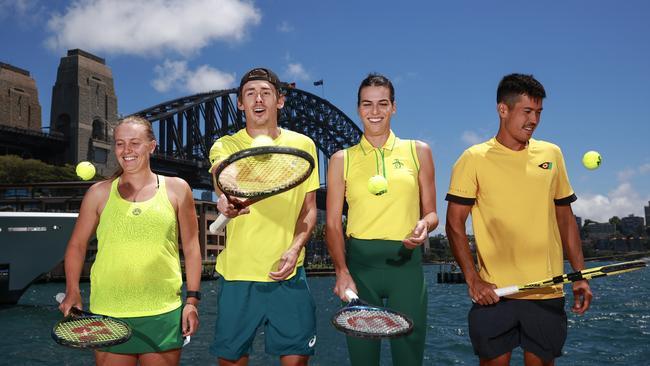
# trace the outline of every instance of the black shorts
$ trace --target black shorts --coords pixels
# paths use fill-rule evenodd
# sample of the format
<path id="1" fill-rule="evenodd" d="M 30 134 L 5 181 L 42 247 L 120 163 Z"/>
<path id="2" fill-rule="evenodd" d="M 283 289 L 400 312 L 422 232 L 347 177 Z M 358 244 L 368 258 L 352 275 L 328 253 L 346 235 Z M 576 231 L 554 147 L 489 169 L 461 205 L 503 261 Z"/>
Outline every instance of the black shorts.
<path id="1" fill-rule="evenodd" d="M 503 298 L 496 304 L 485 306 L 474 303 L 468 315 L 469 325 L 469 332 L 475 354 L 484 359 L 491 359 L 511 351 L 518 346 L 548 362 L 562 354 L 562 350 L 567 334 L 567 318 L 565 310 L 565 298 L 547 299 L 549 300 L 519 300 Z"/>

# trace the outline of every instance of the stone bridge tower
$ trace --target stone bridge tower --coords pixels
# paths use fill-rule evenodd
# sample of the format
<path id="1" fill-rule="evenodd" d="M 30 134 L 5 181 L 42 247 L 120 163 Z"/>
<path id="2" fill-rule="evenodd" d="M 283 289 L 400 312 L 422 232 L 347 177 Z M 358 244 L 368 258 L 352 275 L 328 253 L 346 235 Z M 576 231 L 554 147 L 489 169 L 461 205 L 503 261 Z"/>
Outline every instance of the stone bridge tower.
<path id="1" fill-rule="evenodd" d="M 36 84 L 28 71 L 5 63 L 0 62 L 0 124 L 13 127 L 41 132 L 41 111 Z"/>
<path id="2" fill-rule="evenodd" d="M 53 88 L 50 121 L 52 130 L 63 133 L 67 140 L 65 155 L 65 161 L 75 164 L 80 161 L 90 161 L 96 166 L 98 174 L 107 177 L 111 175 L 117 166 L 117 162 L 112 151 L 113 142 L 112 135 L 112 128 L 117 120 L 117 99 L 114 88 L 112 72 L 103 59 L 79 49 L 67 51 L 67 56 L 61 59 L 58 69 L 56 82 Z"/>

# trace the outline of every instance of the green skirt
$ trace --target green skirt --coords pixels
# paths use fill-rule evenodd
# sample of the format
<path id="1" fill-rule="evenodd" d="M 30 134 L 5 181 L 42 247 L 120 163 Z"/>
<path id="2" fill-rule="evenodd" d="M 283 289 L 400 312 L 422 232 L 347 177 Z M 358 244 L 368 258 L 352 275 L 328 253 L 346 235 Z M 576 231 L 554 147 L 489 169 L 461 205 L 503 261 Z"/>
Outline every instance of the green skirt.
<path id="1" fill-rule="evenodd" d="M 181 348 L 183 341 L 181 330 L 181 319 L 183 306 L 163 314 L 151 316 L 127 318 L 119 318 L 128 324 L 132 330 L 132 336 L 127 342 L 114 346 L 104 348 L 99 350 L 105 352 L 125 354 L 134 354 L 153 353 L 166 351 Z"/>

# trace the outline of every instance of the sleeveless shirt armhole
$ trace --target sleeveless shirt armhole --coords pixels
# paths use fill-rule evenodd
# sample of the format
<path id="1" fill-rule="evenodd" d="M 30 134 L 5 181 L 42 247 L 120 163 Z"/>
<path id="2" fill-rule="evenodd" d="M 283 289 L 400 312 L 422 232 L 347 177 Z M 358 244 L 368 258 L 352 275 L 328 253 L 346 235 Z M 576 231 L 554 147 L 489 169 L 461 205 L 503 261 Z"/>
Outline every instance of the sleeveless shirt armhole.
<path id="1" fill-rule="evenodd" d="M 419 172 L 420 168 L 419 160 L 418 158 L 416 149 L 415 144 L 415 140 L 410 140 L 411 154 L 415 165 L 418 172 Z"/>
<path id="2" fill-rule="evenodd" d="M 343 152 L 344 163 L 344 167 L 343 178 L 345 182 L 347 179 L 348 172 L 349 166 L 349 162 L 348 149 L 344 149 Z"/>

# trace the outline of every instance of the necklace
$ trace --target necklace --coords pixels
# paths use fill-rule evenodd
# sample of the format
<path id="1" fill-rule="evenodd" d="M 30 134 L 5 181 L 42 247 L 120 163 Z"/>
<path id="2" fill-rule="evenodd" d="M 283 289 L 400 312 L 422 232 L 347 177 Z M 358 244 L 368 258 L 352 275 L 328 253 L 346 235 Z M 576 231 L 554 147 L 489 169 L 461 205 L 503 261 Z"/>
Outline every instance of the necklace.
<path id="1" fill-rule="evenodd" d="M 133 196 L 132 200 L 135 204 L 137 196 L 140 192 L 143 189 L 149 185 L 147 184 L 146 184 L 137 190 Z M 160 185 L 159 178 L 158 174 L 157 176 L 156 174 L 156 190 L 158 190 Z"/>
<path id="2" fill-rule="evenodd" d="M 136 216 L 140 215 L 142 213 L 142 209 L 138 207 L 134 207 L 132 210 L 132 215 Z M 136 198 L 140 191 L 145 188 L 148 184 L 141 187 L 138 191 L 137 190 L 133 196 L 132 201 L 133 203 L 137 203 Z M 156 173 L 156 188 L 154 189 L 158 190 L 160 186 L 159 177 Z"/>

